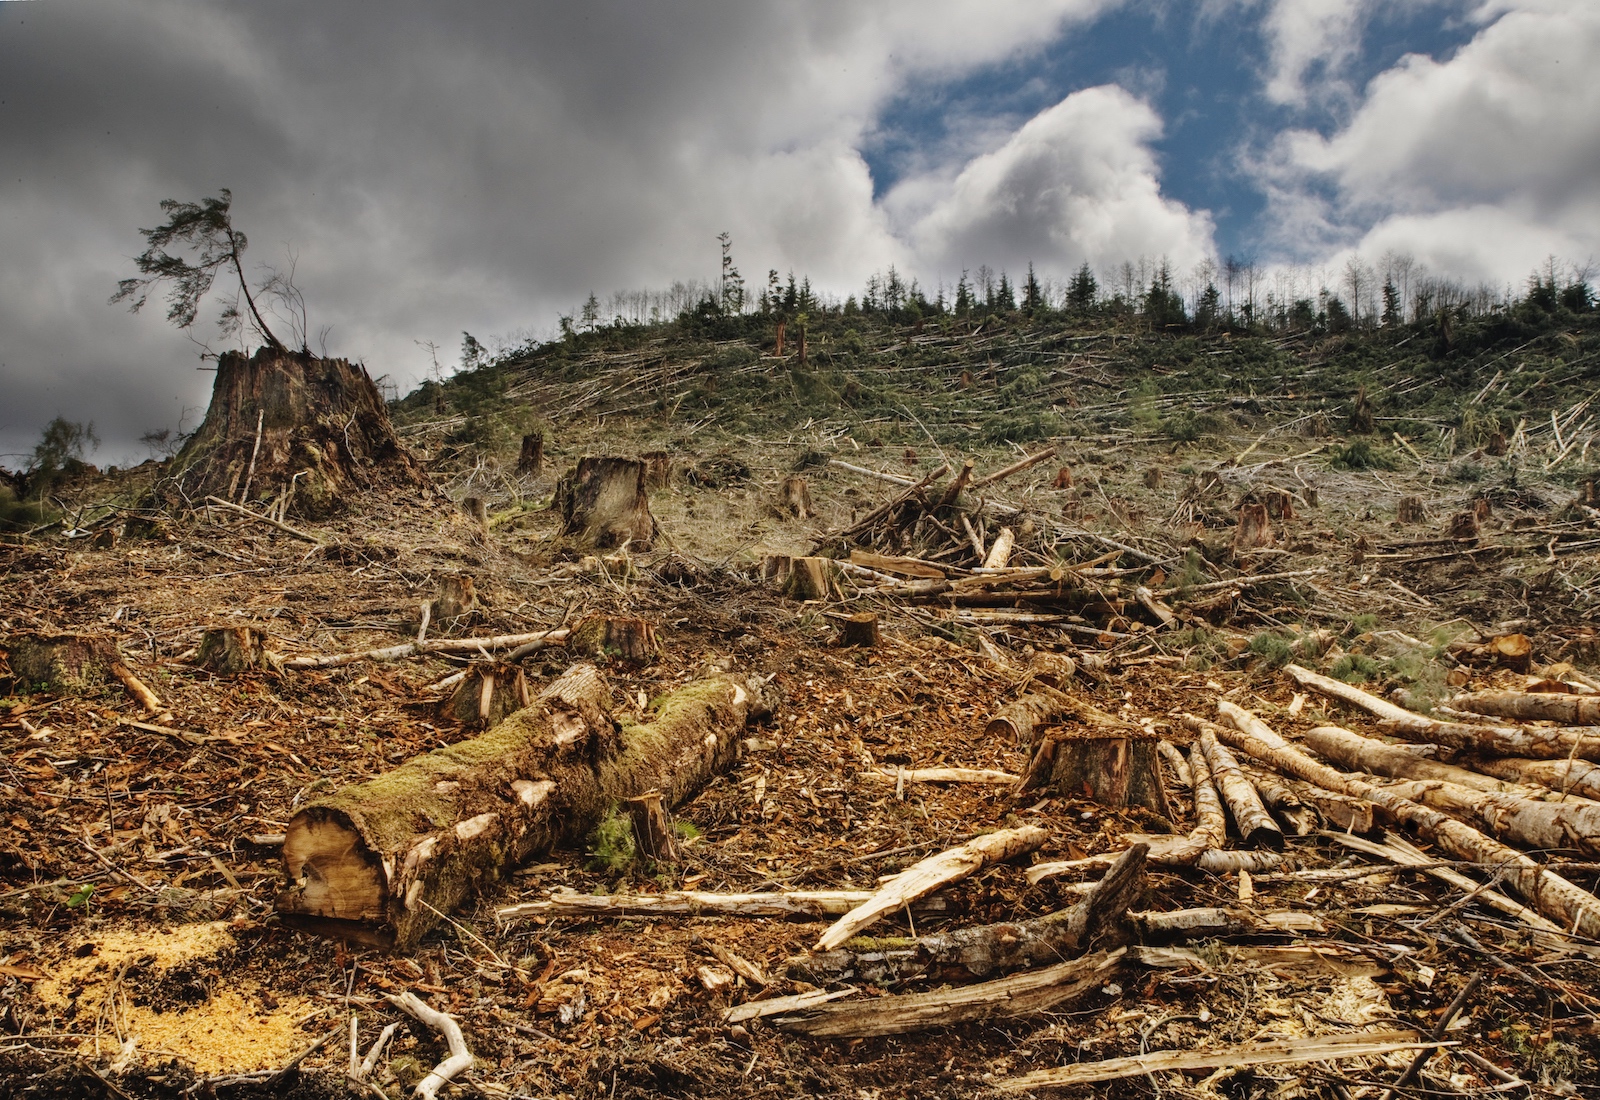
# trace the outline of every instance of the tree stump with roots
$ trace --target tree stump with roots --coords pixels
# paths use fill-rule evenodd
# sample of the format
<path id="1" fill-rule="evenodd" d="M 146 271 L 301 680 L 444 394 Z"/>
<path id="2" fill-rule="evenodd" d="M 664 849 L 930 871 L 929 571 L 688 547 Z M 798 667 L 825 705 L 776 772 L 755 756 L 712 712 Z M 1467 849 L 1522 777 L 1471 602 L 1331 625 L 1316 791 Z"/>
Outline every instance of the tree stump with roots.
<path id="1" fill-rule="evenodd" d="M 803 520 L 814 516 L 814 511 L 806 479 L 796 476 L 790 476 L 783 481 L 780 490 L 780 506 L 783 511 L 796 519 Z"/>

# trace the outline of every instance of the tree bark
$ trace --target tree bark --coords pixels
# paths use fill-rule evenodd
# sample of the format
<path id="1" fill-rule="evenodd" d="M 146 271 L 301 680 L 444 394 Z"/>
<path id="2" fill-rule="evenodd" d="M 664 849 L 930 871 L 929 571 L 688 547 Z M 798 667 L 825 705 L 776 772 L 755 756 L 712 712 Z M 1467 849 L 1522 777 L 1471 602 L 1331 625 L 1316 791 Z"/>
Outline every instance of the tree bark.
<path id="1" fill-rule="evenodd" d="M 620 661 L 636 666 L 648 664 L 661 654 L 661 647 L 654 624 L 641 618 L 600 615 L 590 615 L 582 619 L 572 628 L 567 640 L 567 647 L 575 656 L 587 656 L 606 661 Z"/>
<path id="2" fill-rule="evenodd" d="M 841 621 L 840 645 L 847 647 L 876 648 L 881 642 L 879 616 L 874 612 L 863 612 L 850 615 Z"/>
<path id="3" fill-rule="evenodd" d="M 445 576 L 440 580 L 436 595 L 429 605 L 429 620 L 432 628 L 440 633 L 450 633 L 466 625 L 471 615 L 479 608 L 474 581 L 469 575 Z"/>
<path id="4" fill-rule="evenodd" d="M 687 891 L 632 895 L 615 894 L 595 895 L 555 891 L 548 900 L 521 903 L 496 909 L 497 921 L 532 916 L 609 917 L 619 919 L 636 919 L 641 917 L 722 915 L 756 918 L 779 917 L 837 917 L 850 911 L 873 897 L 870 891 L 835 890 L 831 891 L 792 891 L 734 894 Z M 913 904 L 912 913 L 939 913 L 949 908 L 944 897 L 934 896 Z"/>
<path id="5" fill-rule="evenodd" d="M 1372 738 L 1365 737 L 1340 727 L 1319 726 L 1305 733 L 1306 744 L 1320 756 L 1344 768 L 1393 778 L 1444 782 L 1481 792 L 1514 795 L 1522 799 L 1541 800 L 1553 792 L 1526 786 L 1513 786 L 1500 779 L 1459 766 L 1436 761 Z"/>
<path id="6" fill-rule="evenodd" d="M 838 565 L 832 559 L 820 557 L 801 557 L 792 559 L 789 572 L 784 582 L 783 595 L 802 601 L 828 601 L 838 596 Z"/>
<path id="7" fill-rule="evenodd" d="M 1275 541 L 1267 511 L 1265 505 L 1248 503 L 1241 506 L 1234 536 L 1231 543 L 1231 549 L 1234 554 L 1240 554 L 1254 549 L 1273 546 Z"/>
<path id="8" fill-rule="evenodd" d="M 1421 497 L 1413 495 L 1407 495 L 1399 498 L 1397 513 L 1397 522 L 1406 525 L 1412 525 L 1422 523 L 1426 517 Z"/>
<path id="9" fill-rule="evenodd" d="M 267 663 L 264 632 L 249 626 L 224 626 L 209 629 L 204 632 L 196 654 L 196 664 L 210 671 L 225 675 L 232 675 L 261 667 Z"/>
<path id="10" fill-rule="evenodd" d="M 1600 801 L 1600 766 L 1585 760 L 1543 760 L 1516 758 L 1475 758 L 1470 760 L 1472 767 L 1492 776 L 1511 783 L 1542 786 L 1563 796 L 1569 794 Z"/>
<path id="11" fill-rule="evenodd" d="M 1297 682 L 1322 694 L 1363 708 L 1381 718 L 1380 726 L 1388 731 L 1481 755 L 1558 759 L 1576 757 L 1600 761 L 1600 730 L 1583 728 L 1495 726 L 1448 722 L 1419 715 L 1344 683 L 1291 664 L 1285 669 Z"/>
<path id="12" fill-rule="evenodd" d="M 1210 730 L 1201 729 L 1198 742 L 1219 792 L 1231 813 L 1238 831 L 1246 846 L 1254 848 L 1266 847 L 1280 852 L 1285 844 L 1282 832 L 1265 808 L 1255 787 L 1244 775 L 1233 755 Z"/>
<path id="13" fill-rule="evenodd" d="M 1550 721 L 1570 725 L 1600 725 L 1600 695 L 1583 695 L 1548 692 L 1481 692 L 1454 696 L 1449 703 L 1455 709 L 1490 716 L 1527 721 Z"/>
<path id="14" fill-rule="evenodd" d="M 1138 805 L 1170 820 L 1172 813 L 1161 774 L 1157 735 L 1141 731 L 1054 730 L 1042 739 L 1036 737 L 1029 765 L 1019 786 L 1021 791 L 1044 789 L 1067 798 L 1086 798 L 1098 804 L 1117 809 Z"/>
<path id="15" fill-rule="evenodd" d="M 1002 527 L 987 555 L 982 562 L 982 567 L 986 569 L 1002 569 L 1006 567 L 1015 541 L 1014 531 L 1009 527 Z"/>
<path id="16" fill-rule="evenodd" d="M 12 635 L 4 641 L 3 647 L 10 670 L 13 691 L 20 693 L 42 690 L 81 694 L 97 689 L 111 677 L 111 666 L 119 659 L 114 639 L 100 635 L 26 632 Z"/>
<path id="17" fill-rule="evenodd" d="M 587 456 L 580 460 L 575 468 L 562 478 L 556 489 L 556 498 L 562 518 L 562 533 L 586 548 L 601 549 L 630 545 L 636 549 L 649 549 L 656 532 L 655 522 L 649 510 L 645 489 L 645 465 L 640 461 L 624 458 Z"/>
<path id="18" fill-rule="evenodd" d="M 277 910 L 288 925 L 386 947 L 409 949 L 440 917 L 535 853 L 584 834 L 612 802 L 658 788 L 668 805 L 678 805 L 736 757 L 743 724 L 768 706 L 757 686 L 726 677 L 691 684 L 662 700 L 649 724 L 617 726 L 608 712 L 610 690 L 594 667 L 578 664 L 538 696 L 536 702 L 486 734 L 418 757 L 389 773 L 304 806 L 289 823 L 283 850 L 288 887 L 277 897 Z"/>
<path id="19" fill-rule="evenodd" d="M 1289 781 L 1280 776 L 1257 769 L 1246 768 L 1241 765 L 1241 770 L 1257 789 L 1264 804 L 1288 825 L 1290 831 L 1299 836 L 1309 835 L 1318 828 L 1320 817 L 1328 816 L 1307 800 Z M 1344 819 L 1338 826 L 1342 828 L 1364 823 L 1366 828 L 1358 831 L 1372 831 L 1372 820 L 1369 812 L 1363 821 L 1352 816 Z M 1323 792 L 1330 799 L 1343 799 L 1331 792 Z"/>
<path id="20" fill-rule="evenodd" d="M 1600 932 L 1600 899 L 1534 862 L 1529 857 L 1438 811 L 1317 762 L 1291 746 L 1257 718 L 1245 723 L 1224 713 L 1230 724 L 1249 725 L 1249 730 L 1230 729 L 1218 734 L 1233 746 L 1277 769 L 1330 790 L 1371 801 L 1434 841 L 1452 857 L 1504 866 L 1508 883 L 1543 915 L 1571 931 L 1594 939 Z"/>

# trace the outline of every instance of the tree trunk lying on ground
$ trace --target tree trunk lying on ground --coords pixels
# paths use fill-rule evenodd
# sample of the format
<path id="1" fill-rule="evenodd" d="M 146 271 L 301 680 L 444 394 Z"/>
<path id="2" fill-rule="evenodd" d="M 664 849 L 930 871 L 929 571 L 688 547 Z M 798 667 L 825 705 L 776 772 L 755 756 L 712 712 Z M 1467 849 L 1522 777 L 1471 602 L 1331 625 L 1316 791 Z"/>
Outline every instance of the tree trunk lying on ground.
<path id="1" fill-rule="evenodd" d="M 659 788 L 667 805 L 679 805 L 735 758 L 745 721 L 771 709 L 758 683 L 719 678 L 691 684 L 661 700 L 650 723 L 617 725 L 610 715 L 610 690 L 594 667 L 578 664 L 542 692 L 534 704 L 482 736 L 417 757 L 390 773 L 304 806 L 289 823 L 283 849 L 288 886 L 277 898 L 278 913 L 292 926 L 387 947 L 409 948 L 436 922 L 476 890 L 499 879 L 532 854 L 586 833 L 613 802 Z"/>
<path id="2" fill-rule="evenodd" d="M 632 919 L 642 917 L 719 915 L 757 918 L 841 916 L 873 898 L 873 891 L 833 890 L 829 891 L 792 891 L 749 893 L 722 893 L 679 891 L 656 894 L 609 894 L 599 895 L 557 891 L 546 900 L 520 903 L 496 909 L 497 921 L 529 916 Z M 948 898 L 935 894 L 911 904 L 913 915 L 940 914 L 950 909 Z"/>
<path id="3" fill-rule="evenodd" d="M 1585 760 L 1541 760 L 1517 758 L 1478 758 L 1469 761 L 1472 767 L 1497 778 L 1511 783 L 1540 785 L 1563 796 L 1569 794 L 1600 801 L 1600 766 Z"/>
<path id="4" fill-rule="evenodd" d="M 1365 737 L 1337 726 L 1318 726 L 1305 733 L 1306 744 L 1319 755 L 1344 768 L 1393 778 L 1444 782 L 1482 792 L 1502 793 L 1532 800 L 1556 797 L 1552 791 L 1526 786 L 1516 786 L 1505 781 L 1461 766 L 1439 762 L 1376 739 Z"/>
<path id="5" fill-rule="evenodd" d="M 1297 682 L 1322 694 L 1360 707 L 1378 716 L 1385 731 L 1481 755 L 1558 759 L 1573 757 L 1600 759 L 1600 729 L 1585 728 L 1493 726 L 1441 721 L 1411 712 L 1350 685 L 1291 664 L 1285 669 Z"/>
<path id="6" fill-rule="evenodd" d="M 1274 768 L 1330 790 L 1365 799 L 1391 812 L 1397 821 L 1410 825 L 1456 858 L 1504 866 L 1507 881 L 1542 914 L 1562 927 L 1587 937 L 1600 936 L 1600 899 L 1534 862 L 1531 858 L 1438 811 L 1318 762 L 1287 743 L 1259 719 L 1245 711 L 1242 718 L 1230 712 L 1223 715 L 1234 728 L 1218 734 L 1230 744 Z"/>
<path id="7" fill-rule="evenodd" d="M 877 984 L 954 970 L 961 976 L 979 977 L 1019 969 L 1047 959 L 1053 961 L 1079 955 L 1118 930 L 1128 909 L 1142 899 L 1146 845 L 1136 845 L 1126 851 L 1082 900 L 1065 910 L 1032 920 L 958 929 L 919 937 L 862 939 L 846 943 L 842 948 L 791 958 L 784 968 L 789 977 L 821 985 L 854 980 Z"/>
<path id="8" fill-rule="evenodd" d="M 1283 821 L 1294 835 L 1305 836 L 1315 831 L 1322 815 L 1315 805 L 1311 804 L 1284 778 L 1258 769 L 1249 769 L 1241 766 L 1241 770 L 1255 787 L 1265 805 L 1271 809 L 1277 817 Z"/>
<path id="9" fill-rule="evenodd" d="M 1600 695 L 1583 695 L 1548 692 L 1481 692 L 1454 696 L 1449 703 L 1453 708 L 1478 714 L 1529 721 L 1538 720 L 1558 722 L 1568 725 L 1600 725 Z"/>
<path id="10" fill-rule="evenodd" d="M 1284 843 L 1282 831 L 1265 808 L 1255 787 L 1243 774 L 1232 753 L 1208 730 L 1200 730 L 1197 742 L 1205 757 L 1218 791 L 1231 813 L 1238 832 L 1247 847 L 1282 850 Z"/>

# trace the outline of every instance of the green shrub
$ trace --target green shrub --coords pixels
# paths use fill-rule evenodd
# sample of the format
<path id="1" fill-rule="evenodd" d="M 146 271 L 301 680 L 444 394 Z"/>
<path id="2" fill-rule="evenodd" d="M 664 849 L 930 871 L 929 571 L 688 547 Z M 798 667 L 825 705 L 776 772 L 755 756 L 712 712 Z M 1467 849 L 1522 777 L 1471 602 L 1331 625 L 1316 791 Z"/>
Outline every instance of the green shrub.
<path id="1" fill-rule="evenodd" d="M 1296 653 L 1291 642 L 1276 632 L 1266 631 L 1257 634 L 1251 638 L 1248 647 L 1248 652 L 1261 659 L 1261 664 L 1268 669 L 1278 669 L 1295 659 Z"/>
<path id="2" fill-rule="evenodd" d="M 1393 449 L 1374 444 L 1365 439 L 1355 439 L 1343 447 L 1335 448 L 1331 454 L 1330 464 L 1334 469 L 1349 470 L 1377 469 L 1390 471 L 1399 469 L 1399 461 Z"/>
<path id="3" fill-rule="evenodd" d="M 591 833 L 589 839 L 589 869 L 615 876 L 625 873 L 633 864 L 638 856 L 631 819 L 613 805 Z"/>
<path id="4" fill-rule="evenodd" d="M 1353 684 L 1366 682 L 1376 678 L 1381 670 L 1380 662 L 1373 658 L 1364 654 L 1348 653 L 1338 657 L 1330 671 L 1330 675 L 1336 679 Z"/>

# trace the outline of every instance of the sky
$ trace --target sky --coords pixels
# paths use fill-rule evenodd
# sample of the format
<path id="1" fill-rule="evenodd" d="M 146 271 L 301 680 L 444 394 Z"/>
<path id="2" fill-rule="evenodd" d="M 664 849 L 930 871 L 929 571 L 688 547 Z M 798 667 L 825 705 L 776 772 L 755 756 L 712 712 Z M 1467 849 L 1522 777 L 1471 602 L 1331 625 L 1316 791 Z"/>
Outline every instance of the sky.
<path id="1" fill-rule="evenodd" d="M 170 198 L 194 201 L 229 188 L 252 282 L 290 268 L 306 302 L 311 349 L 358 360 L 405 392 L 436 368 L 456 368 L 464 330 L 492 346 L 546 336 L 590 294 L 715 278 L 722 231 L 747 282 L 791 270 L 841 299 L 890 265 L 931 289 L 981 265 L 1064 280 L 1085 261 L 1103 273 L 1140 258 L 1165 258 L 1181 276 L 1231 256 L 1275 268 L 1336 273 L 1350 257 L 1407 256 L 1436 275 L 1515 288 L 1549 258 L 1580 267 L 1600 253 L 1600 10 L 1595 0 L 619 0 L 410 3 L 0 0 L 0 465 L 21 466 L 52 416 L 96 423 L 99 463 L 142 461 L 141 433 L 197 426 L 211 389 L 199 344 L 224 350 L 211 304 L 191 331 L 173 329 L 158 298 L 137 316 L 107 302 Z"/>

